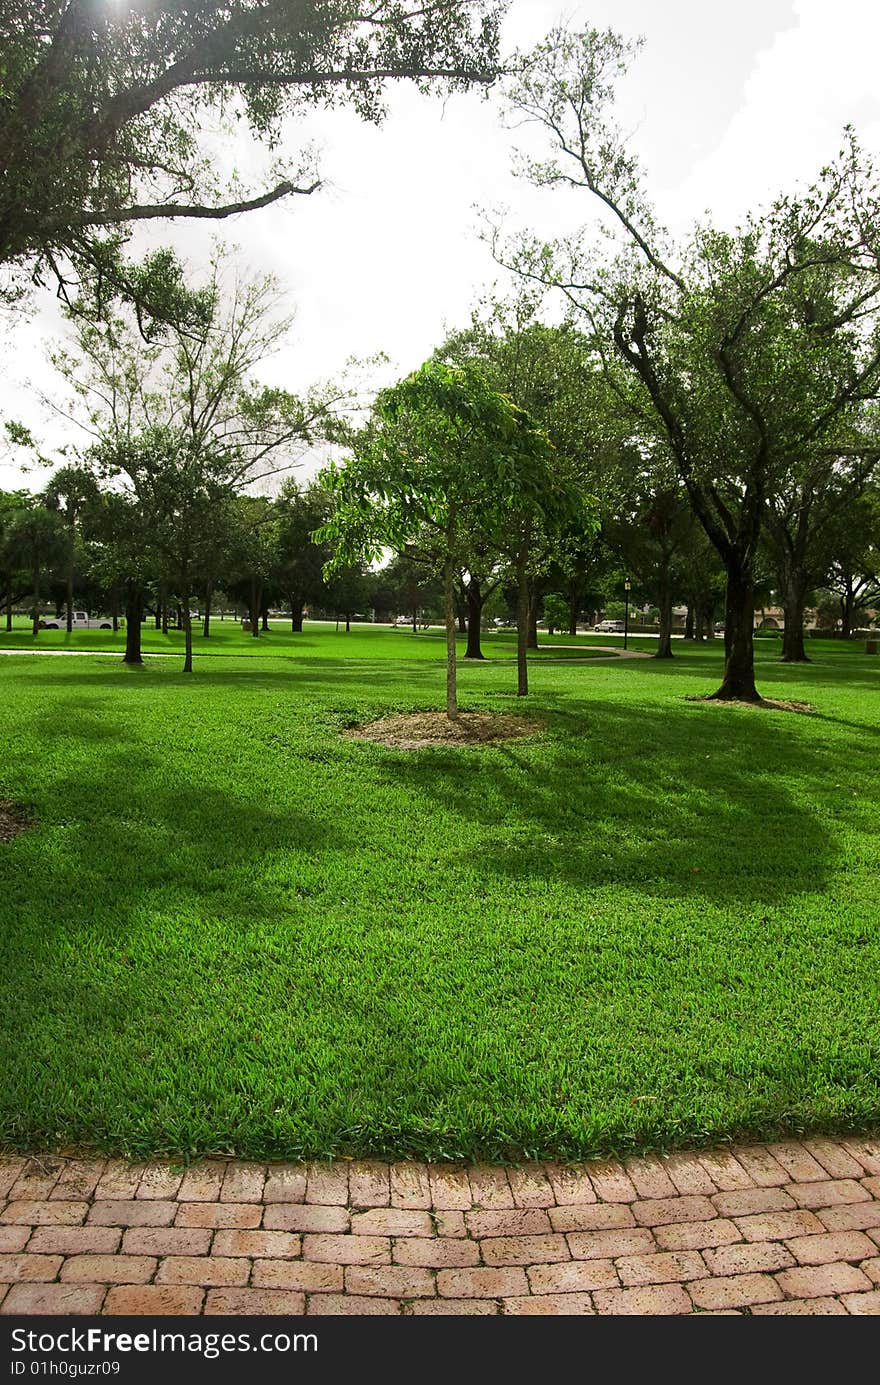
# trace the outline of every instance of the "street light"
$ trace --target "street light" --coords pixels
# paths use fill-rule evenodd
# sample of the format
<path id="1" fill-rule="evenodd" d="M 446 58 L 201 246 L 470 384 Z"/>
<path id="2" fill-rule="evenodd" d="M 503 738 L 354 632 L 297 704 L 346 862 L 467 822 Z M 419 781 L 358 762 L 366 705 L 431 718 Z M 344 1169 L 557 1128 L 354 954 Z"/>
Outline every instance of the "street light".
<path id="1" fill-rule="evenodd" d="M 631 583 L 628 577 L 624 581 L 625 601 L 624 639 L 623 645 L 623 649 L 627 650 L 628 630 L 628 619 L 629 597 L 631 587 Z"/>

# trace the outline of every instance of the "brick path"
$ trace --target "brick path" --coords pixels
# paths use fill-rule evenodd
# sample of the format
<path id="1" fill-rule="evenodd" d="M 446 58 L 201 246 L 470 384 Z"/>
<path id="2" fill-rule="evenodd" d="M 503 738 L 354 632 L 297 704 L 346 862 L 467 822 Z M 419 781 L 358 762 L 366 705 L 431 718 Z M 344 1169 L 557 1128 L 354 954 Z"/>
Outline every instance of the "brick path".
<path id="1" fill-rule="evenodd" d="M 814 1140 L 576 1165 L 530 1165 L 520 1168 L 356 1162 L 266 1166 L 234 1161 L 207 1161 L 183 1171 L 165 1163 L 133 1166 L 118 1161 L 0 1158 L 0 1314 L 613 1314 L 880 1314 L 880 1139 Z"/>

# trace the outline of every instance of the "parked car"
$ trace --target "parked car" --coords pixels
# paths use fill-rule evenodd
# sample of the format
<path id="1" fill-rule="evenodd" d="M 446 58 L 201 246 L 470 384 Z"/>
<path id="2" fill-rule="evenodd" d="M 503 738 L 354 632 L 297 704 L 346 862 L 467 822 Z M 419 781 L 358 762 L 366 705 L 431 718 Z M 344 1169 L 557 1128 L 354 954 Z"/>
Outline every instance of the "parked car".
<path id="1" fill-rule="evenodd" d="M 594 628 L 595 632 L 602 633 L 624 633 L 625 628 L 623 620 L 601 620 Z"/>
<path id="2" fill-rule="evenodd" d="M 86 612 L 74 611 L 72 615 L 72 629 L 112 629 L 112 621 L 106 617 L 90 618 Z M 40 620 L 39 625 L 41 629 L 66 629 L 66 614 L 59 617 L 44 618 Z"/>

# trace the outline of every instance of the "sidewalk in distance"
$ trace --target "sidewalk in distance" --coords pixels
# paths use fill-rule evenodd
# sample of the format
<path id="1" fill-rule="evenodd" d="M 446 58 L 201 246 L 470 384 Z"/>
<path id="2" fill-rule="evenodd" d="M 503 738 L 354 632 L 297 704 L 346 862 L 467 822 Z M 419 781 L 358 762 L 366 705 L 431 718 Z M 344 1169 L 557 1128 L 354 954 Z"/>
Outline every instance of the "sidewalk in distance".
<path id="1" fill-rule="evenodd" d="M 0 1159 L 0 1314 L 615 1314 L 660 1315 L 702 1313 L 880 1315 L 880 1139 L 819 1139 L 576 1165 L 475 1166 L 343 1161 L 311 1165 L 205 1161 L 185 1169 L 171 1165 L 41 1157 Z"/>

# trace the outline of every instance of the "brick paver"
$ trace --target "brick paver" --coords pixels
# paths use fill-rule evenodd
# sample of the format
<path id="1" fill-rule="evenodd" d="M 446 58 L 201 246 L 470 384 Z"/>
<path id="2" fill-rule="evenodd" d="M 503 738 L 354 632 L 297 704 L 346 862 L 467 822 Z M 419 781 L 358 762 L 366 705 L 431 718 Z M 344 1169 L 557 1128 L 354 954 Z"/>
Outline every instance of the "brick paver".
<path id="1" fill-rule="evenodd" d="M 364 1161 L 269 1165 L 214 1158 L 186 1169 L 170 1162 L 131 1166 L 119 1160 L 0 1157 L 0 1314 L 219 1315 L 676 1315 L 696 1313 L 774 1315 L 880 1315 L 880 1139 L 817 1139 L 595 1162 L 502 1166 Z"/>

